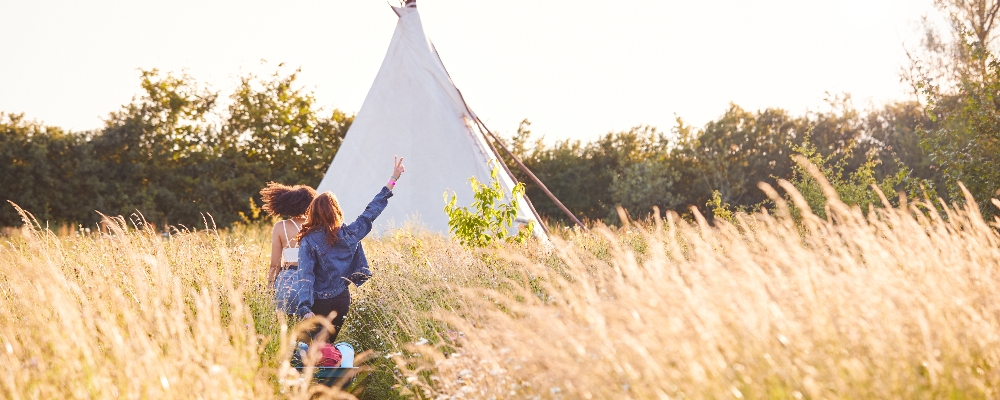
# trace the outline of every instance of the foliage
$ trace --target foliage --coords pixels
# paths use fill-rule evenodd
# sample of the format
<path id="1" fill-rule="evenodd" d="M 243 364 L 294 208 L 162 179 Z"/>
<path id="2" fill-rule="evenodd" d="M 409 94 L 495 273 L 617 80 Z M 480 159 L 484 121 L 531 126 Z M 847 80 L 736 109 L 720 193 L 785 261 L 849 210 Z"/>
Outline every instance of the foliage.
<path id="1" fill-rule="evenodd" d="M 515 226 L 515 221 L 519 208 L 519 198 L 524 192 L 524 184 L 518 183 L 512 189 L 509 203 L 504 202 L 506 195 L 498 179 L 499 168 L 494 167 L 491 172 L 491 181 L 487 184 L 479 182 L 475 177 L 468 178 L 474 193 L 474 200 L 470 207 L 460 207 L 456 205 L 457 195 L 453 194 L 448 199 L 448 192 L 444 193 L 446 205 L 444 209 L 449 218 L 449 231 L 465 246 L 478 248 L 493 246 L 503 243 L 524 243 L 530 236 L 534 228 L 534 221 L 529 221 L 525 227 Z M 516 229 L 518 233 L 510 234 L 511 229 Z"/>
<path id="2" fill-rule="evenodd" d="M 921 104 L 915 101 L 903 101 L 905 102 L 892 103 L 868 113 L 862 120 L 863 133 L 856 143 L 857 160 L 851 163 L 855 165 L 861 162 L 860 157 L 875 154 L 880 161 L 875 168 L 876 175 L 880 177 L 895 174 L 900 166 L 905 166 L 911 170 L 912 177 L 934 182 L 935 187 L 941 186 L 943 182 L 929 155 L 924 152 L 920 145 L 921 137 L 919 133 L 921 129 L 931 128 L 934 124 Z"/>
<path id="3" fill-rule="evenodd" d="M 645 159 L 632 162 L 622 168 L 620 173 L 612 176 L 610 191 L 613 203 L 633 211 L 635 217 L 641 217 L 649 213 L 654 206 L 667 208 L 679 204 L 683 196 L 674 192 L 681 188 L 681 173 L 671 165 L 670 160 L 664 155 L 656 155 Z"/>
<path id="4" fill-rule="evenodd" d="M 759 181 L 775 186 L 778 179 L 793 180 L 797 167 L 791 157 L 809 132 L 814 153 L 826 157 L 836 155 L 844 174 L 867 168 L 879 182 L 894 177 L 905 167 L 909 176 L 934 182 L 928 189 L 939 186 L 933 164 L 920 147 L 916 129 L 931 124 L 921 106 L 914 102 L 899 102 L 866 111 L 856 110 L 847 94 L 828 97 L 828 108 L 796 117 L 781 109 L 769 109 L 753 112 L 732 104 L 723 115 L 699 129 L 679 120 L 669 136 L 649 127 L 637 127 L 627 131 L 609 133 L 592 142 L 568 140 L 547 144 L 541 138 L 533 139 L 529 121 L 523 121 L 510 143 L 513 151 L 580 219 L 619 224 L 616 206 L 621 206 L 634 216 L 641 218 L 649 214 L 654 207 L 686 214 L 692 206 L 702 207 L 718 193 L 720 202 L 750 210 L 768 199 L 757 187 Z M 540 213 L 554 222 L 566 223 L 566 218 L 538 187 L 511 161 L 508 166 L 526 186 L 526 191 Z"/>
<path id="5" fill-rule="evenodd" d="M 1000 196 L 1000 142 L 1000 100 L 997 96 L 1000 91 L 1000 61 L 979 41 L 969 41 L 966 45 L 971 58 L 985 66 L 981 74 L 962 74 L 957 91 L 952 93 L 945 92 L 930 82 L 925 82 L 923 87 L 928 103 L 928 114 L 936 123 L 936 129 L 922 130 L 923 138 L 921 144 L 926 152 L 940 169 L 949 197 L 953 200 L 965 199 L 960 184 L 964 184 L 977 202 L 987 202 L 991 197 Z M 983 211 L 987 217 L 999 214 L 994 210 L 983 206 Z"/>
<path id="6" fill-rule="evenodd" d="M 902 76 L 912 87 L 915 94 L 926 103 L 926 122 L 919 127 L 917 137 L 926 160 L 936 176 L 923 176 L 915 163 L 904 160 L 921 178 L 932 179 L 943 192 L 934 194 L 952 202 L 967 201 L 960 185 L 965 184 L 976 201 L 982 203 L 1000 194 L 1000 168 L 996 167 L 1000 150 L 1000 120 L 996 115 L 1000 104 L 995 96 L 1000 86 L 1000 72 L 995 55 L 998 49 L 996 39 L 997 18 L 1000 13 L 1000 1 L 934 0 L 934 4 L 946 23 L 943 31 L 929 19 L 924 19 L 923 38 L 918 47 L 908 50 L 910 64 Z M 990 217 L 998 213 L 990 207 L 982 207 L 985 216 Z"/>
<path id="7" fill-rule="evenodd" d="M 734 211 L 732 205 L 723 201 L 720 192 L 714 191 L 711 199 L 706 204 L 711 212 L 713 217 L 724 220 L 735 225 L 736 221 L 734 215 Z"/>
<path id="8" fill-rule="evenodd" d="M 673 170 L 667 153 L 668 143 L 664 135 L 652 127 L 638 127 L 625 132 L 606 134 L 594 142 L 584 143 L 578 140 L 557 141 L 553 146 L 545 145 L 541 138 L 532 141 L 529 121 L 525 120 L 520 126 L 511 146 L 516 156 L 544 182 L 550 191 L 581 219 L 617 221 L 615 206 L 621 204 L 634 207 L 630 211 L 641 214 L 648 213 L 653 205 L 669 208 L 674 206 L 672 197 L 662 196 L 663 190 L 671 188 L 679 177 Z M 520 182 L 526 182 L 526 192 L 540 214 L 555 220 L 566 221 L 562 211 L 513 163 L 508 160 L 508 165 Z"/>
<path id="9" fill-rule="evenodd" d="M 5 198 L 34 207 L 46 221 L 95 222 L 94 209 L 109 214 L 127 215 L 138 209 L 159 224 L 203 225 L 203 212 L 211 215 L 220 227 L 242 220 L 256 221 L 248 197 L 260 202 L 256 191 L 268 180 L 316 185 L 343 139 L 352 119 L 337 110 L 325 117 L 317 111 L 312 95 L 295 88 L 296 73 L 260 78 L 247 76 L 231 97 L 218 126 L 206 122 L 206 109 L 215 110 L 214 94 L 201 90 L 189 77 L 162 76 L 154 71 L 144 74 L 143 86 L 148 92 L 116 114 L 104 131 L 81 134 L 68 133 L 11 115 L 0 126 L 0 166 Z M 618 225 L 617 205 L 641 220 L 655 207 L 687 214 L 692 206 L 703 207 L 717 191 L 722 202 L 750 209 L 767 199 L 756 187 L 758 181 L 776 185 L 778 179 L 793 180 L 797 169 L 790 157 L 809 131 L 814 153 L 826 157 L 836 154 L 844 174 L 868 167 L 878 182 L 896 176 L 904 167 L 912 177 L 929 181 L 928 190 L 948 185 L 922 148 L 916 131 L 937 126 L 916 102 L 902 102 L 863 112 L 854 108 L 848 96 L 832 96 L 827 109 L 797 117 L 777 108 L 754 112 L 732 105 L 717 119 L 698 129 L 679 119 L 669 135 L 647 126 L 609 133 L 593 141 L 565 140 L 551 144 L 532 136 L 529 121 L 522 122 L 509 144 L 516 155 L 581 219 Z M 558 224 L 567 222 L 565 215 L 511 160 L 506 160 L 541 215 Z M 12 213 L 2 211 L 0 225 L 13 225 L 17 220 Z"/>
<path id="10" fill-rule="evenodd" d="M 25 120 L 23 115 L 0 113 L 0 201 L 9 200 L 31 205 L 36 211 L 37 217 L 44 221 L 80 221 L 89 220 L 93 209 L 81 199 L 107 186 L 98 177 L 102 170 L 101 165 L 92 158 L 91 146 L 86 135 L 68 133 L 58 128 L 44 126 L 37 122 Z M 20 218 L 12 207 L 0 207 L 0 225 L 6 226 L 19 225 Z"/>
<path id="11" fill-rule="evenodd" d="M 883 177 L 880 181 L 876 176 L 875 170 L 881 161 L 870 154 L 865 162 L 852 171 L 847 170 L 847 164 L 852 157 L 853 147 L 849 145 L 845 152 L 839 155 L 833 154 L 826 156 L 820 155 L 807 134 L 804 145 L 792 147 L 798 157 L 809 164 L 799 162 L 794 166 L 791 182 L 806 200 L 813 214 L 826 218 L 827 199 L 818 180 L 807 171 L 807 165 L 816 166 L 825 179 L 830 183 L 842 202 L 851 206 L 859 206 L 864 213 L 872 206 L 882 207 L 883 203 L 878 194 L 872 187 L 875 186 L 889 197 L 899 190 L 909 189 L 911 197 L 920 190 L 920 183 L 933 190 L 932 183 L 913 179 L 909 177 L 910 170 L 904 165 L 899 166 L 895 174 Z M 897 197 L 893 196 L 890 200 L 891 204 L 898 205 Z"/>
<path id="12" fill-rule="evenodd" d="M 242 223 L 247 224 L 251 224 L 261 220 L 263 211 L 261 207 L 257 206 L 256 202 L 254 201 L 253 197 L 248 198 L 249 211 L 249 215 L 241 211 L 238 214 Z"/>
<path id="13" fill-rule="evenodd" d="M 142 95 L 109 116 L 105 128 L 92 132 L 72 133 L 25 119 L 23 115 L 0 114 L 0 199 L 25 205 L 45 221 L 92 225 L 101 219 L 95 210 L 108 215 L 130 215 L 139 209 L 149 221 L 165 230 L 168 225 L 189 226 L 219 225 L 224 227 L 234 222 L 261 218 L 249 205 L 260 200 L 258 191 L 268 180 L 292 184 L 317 185 L 349 128 L 352 118 L 337 110 L 326 113 L 316 106 L 314 97 L 296 86 L 297 71 L 289 74 L 277 73 L 264 79 L 251 75 L 243 77 L 225 109 L 220 111 L 217 93 L 204 89 L 188 75 L 163 74 L 154 69 L 141 72 Z M 8 208 L 0 211 L 0 226 L 20 225 L 20 218 Z"/>
<path id="14" fill-rule="evenodd" d="M 764 194 L 755 189 L 757 182 L 773 182 L 773 176 L 787 176 L 792 166 L 788 157 L 791 153 L 790 146 L 808 125 L 807 121 L 791 117 L 784 110 L 769 109 L 755 113 L 749 112 L 735 105 L 731 106 L 718 120 L 707 123 L 702 130 L 695 132 L 678 122 L 679 139 L 677 153 L 687 166 L 684 170 L 685 181 L 689 182 L 688 188 L 692 193 L 688 195 L 690 204 L 701 206 L 715 192 L 719 192 L 723 200 L 739 205 L 747 205 L 759 203 L 765 199 Z"/>
<path id="15" fill-rule="evenodd" d="M 944 93 L 952 94 L 961 90 L 962 80 L 970 78 L 976 80 L 988 73 L 988 62 L 976 54 L 977 50 L 968 44 L 977 43 L 987 49 L 995 50 L 995 40 L 996 19 L 1000 10 L 1000 0 L 932 0 L 945 22 L 946 32 L 941 33 L 940 26 L 926 16 L 922 21 L 922 40 L 917 48 L 907 49 L 910 65 L 903 72 L 902 78 L 911 85 L 915 95 L 922 95 L 928 85 L 936 87 Z"/>
<path id="16" fill-rule="evenodd" d="M 232 102 L 228 109 L 228 117 L 220 135 L 225 138 L 220 147 L 233 153 L 233 157 L 244 157 L 247 164 L 254 167 L 253 174 L 267 176 L 269 180 L 288 184 L 303 183 L 315 186 L 321 179 L 343 140 L 352 118 L 337 109 L 327 116 L 321 115 L 316 105 L 314 96 L 295 85 L 298 74 L 297 70 L 286 76 L 276 73 L 266 81 L 252 75 L 241 78 L 241 84 L 229 98 Z"/>
<path id="17" fill-rule="evenodd" d="M 198 182 L 210 188 L 216 186 L 203 181 L 216 170 L 218 161 L 211 153 L 211 143 L 214 133 L 207 121 L 208 113 L 215 107 L 217 95 L 202 88 L 188 76 L 162 75 L 156 70 L 142 72 L 141 83 L 143 94 L 109 116 L 104 129 L 93 135 L 88 144 L 92 149 L 91 155 L 99 166 L 98 177 L 101 185 L 96 191 L 80 197 L 94 210 L 110 215 L 128 215 L 140 209 L 149 221 L 165 224 L 202 225 L 204 211 L 221 218 L 229 217 L 221 210 L 232 207 L 212 199 L 212 193 L 200 190 Z M 73 222 L 96 222 L 99 216 L 93 213 L 87 219 Z M 195 202 L 201 207 L 184 207 Z"/>

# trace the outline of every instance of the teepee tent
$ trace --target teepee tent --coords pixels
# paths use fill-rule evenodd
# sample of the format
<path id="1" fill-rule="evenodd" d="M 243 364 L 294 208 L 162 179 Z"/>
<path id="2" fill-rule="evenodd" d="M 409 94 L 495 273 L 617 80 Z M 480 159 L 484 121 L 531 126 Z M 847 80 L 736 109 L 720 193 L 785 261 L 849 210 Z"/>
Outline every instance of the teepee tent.
<path id="1" fill-rule="evenodd" d="M 492 167 L 500 168 L 500 184 L 507 193 L 507 201 L 515 181 L 498 158 L 496 148 L 487 140 L 485 128 L 468 106 L 451 80 L 433 45 L 425 35 L 415 2 L 410 1 L 405 7 L 392 7 L 399 19 L 384 60 L 372 85 L 341 146 L 318 188 L 319 192 L 330 191 L 337 196 L 347 221 L 351 221 L 362 212 L 379 188 L 388 180 L 394 154 L 405 158 L 406 171 L 394 190 L 395 195 L 379 220 L 380 224 L 400 226 L 408 222 L 415 222 L 432 231 L 448 233 L 448 217 L 444 211 L 446 191 L 456 193 L 459 206 L 472 204 L 473 193 L 468 181 L 471 176 L 482 182 L 489 182 Z M 519 221 L 535 221 L 535 235 L 544 235 L 544 229 L 528 200 L 523 196 L 519 201 Z"/>

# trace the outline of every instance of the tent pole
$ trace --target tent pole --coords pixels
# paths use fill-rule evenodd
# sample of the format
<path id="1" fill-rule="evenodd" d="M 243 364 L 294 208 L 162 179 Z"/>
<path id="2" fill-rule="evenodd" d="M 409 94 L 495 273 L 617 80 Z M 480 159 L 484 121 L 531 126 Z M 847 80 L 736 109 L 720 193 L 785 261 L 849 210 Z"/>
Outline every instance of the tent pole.
<path id="1" fill-rule="evenodd" d="M 554 203 L 575 223 L 582 229 L 586 231 L 587 229 L 577 217 L 571 212 L 568 209 L 540 180 L 492 133 L 479 118 L 478 116 L 474 116 L 479 126 L 508 154 L 523 172 L 525 172 Z"/>
<path id="2" fill-rule="evenodd" d="M 547 188 L 506 146 L 490 131 L 476 114 L 472 112 L 464 98 L 464 96 L 458 88 L 454 86 L 460 97 L 470 117 L 474 119 L 482 134 L 484 130 L 489 135 L 483 135 L 487 143 L 496 156 L 507 173 L 513 181 L 517 182 L 517 180 L 507 166 L 502 160 L 499 153 L 492 143 L 488 138 L 492 137 L 514 161 L 543 191 L 574 223 L 585 231 L 588 230 L 580 220 L 567 209 Z M 523 196 L 545 232 L 548 233 L 548 229 L 541 219 L 527 195 Z M 451 79 L 450 74 L 445 67 L 435 46 L 431 44 L 432 48 L 437 56 L 440 64 L 445 71 L 446 75 Z"/>
<path id="3" fill-rule="evenodd" d="M 502 159 L 499 152 L 494 145 L 485 134 L 483 134 L 483 128 L 477 124 L 477 127 L 486 140 L 486 142 L 507 174 L 513 182 L 517 183 L 517 180 L 506 164 Z M 549 230 L 545 223 L 541 219 L 533 204 L 525 193 L 524 199 L 545 233 L 549 235 Z"/>

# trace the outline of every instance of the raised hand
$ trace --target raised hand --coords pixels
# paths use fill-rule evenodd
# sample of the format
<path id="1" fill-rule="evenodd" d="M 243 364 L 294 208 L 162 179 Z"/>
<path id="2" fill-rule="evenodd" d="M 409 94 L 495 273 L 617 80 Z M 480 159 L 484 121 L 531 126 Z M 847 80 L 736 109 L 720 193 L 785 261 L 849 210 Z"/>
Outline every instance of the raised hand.
<path id="1" fill-rule="evenodd" d="M 403 163 L 403 157 L 394 156 L 394 168 L 392 176 L 393 180 L 398 180 L 401 175 L 405 170 Z"/>

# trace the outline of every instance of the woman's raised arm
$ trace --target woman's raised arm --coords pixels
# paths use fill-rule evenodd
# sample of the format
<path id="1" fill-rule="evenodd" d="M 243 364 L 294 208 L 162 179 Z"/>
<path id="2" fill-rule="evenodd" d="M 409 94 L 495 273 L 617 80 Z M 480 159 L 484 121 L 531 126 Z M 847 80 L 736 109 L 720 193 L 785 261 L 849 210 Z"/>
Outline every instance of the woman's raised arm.
<path id="1" fill-rule="evenodd" d="M 345 226 L 346 232 L 358 240 L 364 237 L 371 231 L 374 220 L 378 217 L 388 204 L 388 198 L 393 196 L 392 190 L 400 176 L 405 170 L 403 163 L 403 158 L 396 156 L 394 160 L 394 167 L 393 172 L 388 183 L 375 197 L 368 205 L 363 213 L 353 222 Z"/>

